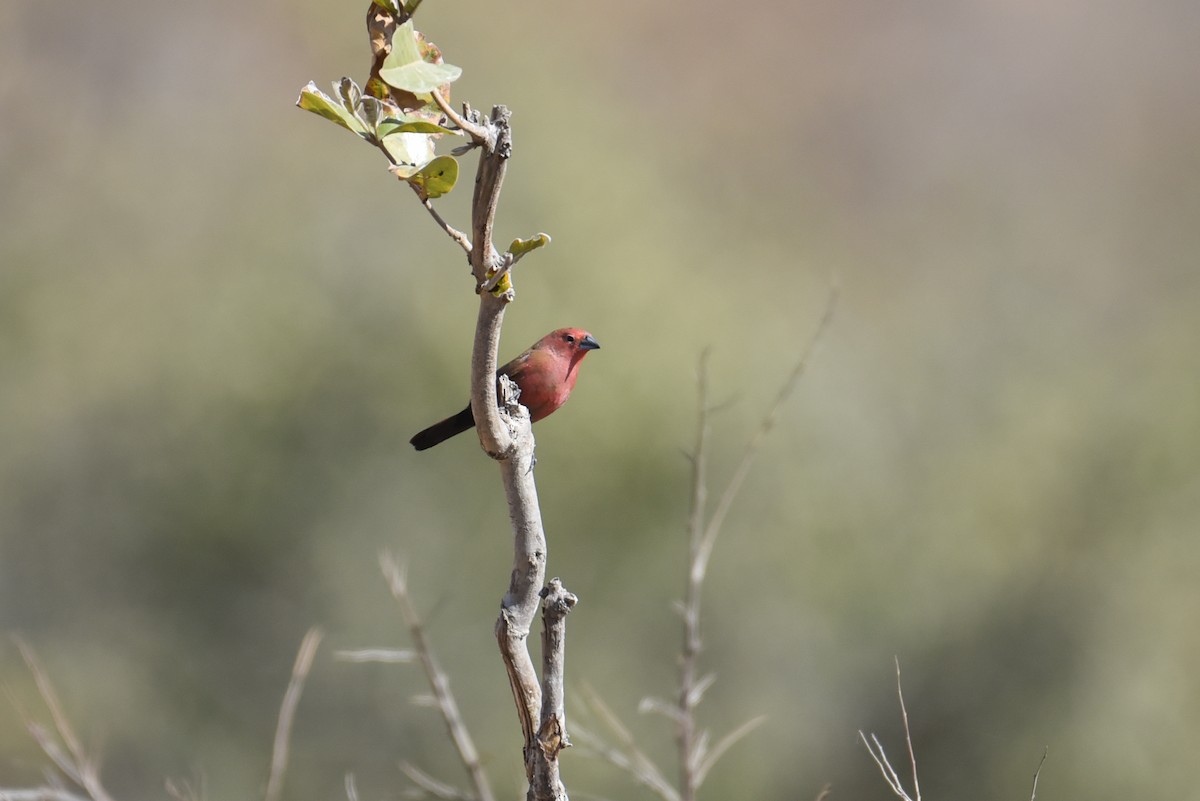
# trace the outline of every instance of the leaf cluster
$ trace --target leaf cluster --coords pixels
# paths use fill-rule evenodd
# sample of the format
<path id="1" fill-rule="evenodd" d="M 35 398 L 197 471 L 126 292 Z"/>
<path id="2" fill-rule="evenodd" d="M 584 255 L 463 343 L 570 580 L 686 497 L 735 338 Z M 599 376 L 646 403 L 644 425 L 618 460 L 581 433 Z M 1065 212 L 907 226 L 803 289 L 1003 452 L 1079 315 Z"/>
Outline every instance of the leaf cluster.
<path id="1" fill-rule="evenodd" d="M 461 68 L 443 62 L 440 51 L 415 30 L 411 19 L 391 27 L 390 36 L 373 41 L 381 56 L 364 92 L 352 78 L 345 77 L 334 83 L 332 96 L 324 93 L 312 81 L 301 90 L 297 105 L 341 126 L 381 149 L 389 159 L 393 174 L 416 187 L 424 198 L 436 198 L 451 192 L 458 179 L 459 165 L 455 156 L 436 154 L 436 142 L 445 135 L 462 136 L 462 130 L 445 126 L 439 99 L 445 102 L 450 84 L 461 76 Z"/>

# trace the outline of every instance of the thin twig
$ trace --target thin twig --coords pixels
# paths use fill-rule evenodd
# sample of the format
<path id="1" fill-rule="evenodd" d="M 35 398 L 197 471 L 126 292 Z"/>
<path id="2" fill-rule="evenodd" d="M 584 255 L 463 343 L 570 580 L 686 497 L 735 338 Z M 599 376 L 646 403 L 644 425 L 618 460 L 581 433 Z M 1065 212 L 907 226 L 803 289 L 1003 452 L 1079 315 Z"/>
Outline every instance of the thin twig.
<path id="1" fill-rule="evenodd" d="M 431 93 L 435 102 L 449 120 L 479 144 L 486 144 L 488 140 L 488 133 L 486 128 L 468 121 L 450 106 L 446 99 L 438 89 L 434 89 Z"/>
<path id="2" fill-rule="evenodd" d="M 656 765 L 637 745 L 631 732 L 623 725 L 615 714 L 600 698 L 591 687 L 585 685 L 583 689 L 583 699 L 586 705 L 614 735 L 620 743 L 619 747 L 608 744 L 602 737 L 575 722 L 573 730 L 586 750 L 602 758 L 626 772 L 638 782 L 652 791 L 665 801 L 681 801 L 680 794 L 670 783 Z"/>
<path id="3" fill-rule="evenodd" d="M 425 196 L 423 189 L 415 184 L 409 183 L 410 187 L 423 207 L 428 211 L 435 221 L 451 239 L 455 241 L 469 256 L 472 248 L 469 237 L 448 223 L 433 206 L 429 198 Z M 395 167 L 400 166 L 400 164 L 387 149 L 381 140 L 375 139 L 374 143 L 387 159 Z"/>
<path id="4" fill-rule="evenodd" d="M 894 657 L 896 670 L 897 693 L 901 710 L 906 743 L 910 762 L 914 790 L 916 801 L 920 801 L 921 797 L 917 771 L 917 766 L 913 746 L 907 712 L 902 690 L 900 671 L 900 664 L 897 656 Z"/>
<path id="5" fill-rule="evenodd" d="M 403 760 L 400 764 L 400 769 L 418 788 L 435 797 L 447 801 L 475 801 L 474 797 L 449 784 L 439 781 L 410 763 Z"/>
<path id="6" fill-rule="evenodd" d="M 892 768 L 881 744 L 876 736 L 872 734 L 869 741 L 863 730 L 859 730 L 859 737 L 867 748 L 870 755 L 875 762 L 889 787 L 896 795 L 905 801 L 913 801 L 901 784 L 896 773 Z"/>
<path id="7" fill-rule="evenodd" d="M 1044 749 L 1043 754 L 1033 777 L 1031 796 L 1029 801 L 1035 801 L 1038 782 L 1041 770 L 1047 757 L 1048 751 L 1048 747 Z"/>
<path id="8" fill-rule="evenodd" d="M 699 559 L 704 530 L 707 498 L 707 445 L 709 432 L 708 383 L 708 363 L 710 351 L 706 348 L 700 355 L 697 378 L 698 409 L 695 451 L 692 456 L 692 495 L 689 519 L 689 551 L 688 574 L 682 611 L 684 623 L 684 640 L 680 663 L 680 682 L 677 711 L 675 715 L 679 765 L 680 795 L 686 801 L 693 801 L 698 785 L 695 768 L 695 728 L 694 709 L 702 693 L 696 682 L 696 662 L 702 646 L 700 631 L 701 594 L 705 570 Z"/>
<path id="9" fill-rule="evenodd" d="M 272 754 L 270 773 L 263 801 L 278 801 L 287 769 L 291 732 L 296 709 L 301 697 L 305 681 L 311 669 L 314 657 L 323 635 L 319 628 L 313 626 L 305 635 L 297 653 L 289 683 L 285 693 L 278 718 Z"/>
<path id="10" fill-rule="evenodd" d="M 373 663 L 406 664 L 412 663 L 418 660 L 417 654 L 413 651 L 405 649 L 386 649 L 379 648 L 375 649 L 342 650 L 335 652 L 335 660 L 356 663 Z"/>
<path id="11" fill-rule="evenodd" d="M 470 777 L 479 801 L 494 801 L 494 797 L 476 748 L 463 720 L 450 687 L 449 678 L 440 666 L 426 637 L 423 625 L 409 595 L 405 571 L 390 553 L 385 552 L 380 555 L 380 566 L 408 627 L 415 651 L 428 679 L 437 707 L 441 713 L 449 734 Z"/>
<path id="12" fill-rule="evenodd" d="M 891 764 L 876 734 L 871 734 L 869 740 L 862 730 L 859 730 L 859 736 L 889 786 L 896 795 L 905 801 L 921 801 L 917 767 L 909 722 L 901 686 L 898 656 L 895 660 L 898 698 L 901 710 L 905 740 L 912 772 L 913 788 L 913 796 L 909 795 L 896 771 Z"/>
<path id="13" fill-rule="evenodd" d="M 705 757 L 701 759 L 696 767 L 696 774 L 695 783 L 697 787 L 701 786 L 710 770 L 730 748 L 766 721 L 767 717 L 763 715 L 749 720 L 729 733 L 719 741 Z"/>
<path id="14" fill-rule="evenodd" d="M 839 294 L 838 284 L 834 283 L 830 289 L 822 315 L 813 333 L 805 345 L 790 374 L 780 388 L 773 404 L 763 418 L 759 427 L 747 444 L 740 462 L 719 500 L 706 529 L 701 547 L 702 569 L 706 565 L 713 546 L 730 508 L 735 500 L 760 448 L 767 435 L 772 429 L 783 406 L 790 396 L 804 371 L 812 354 L 832 320 Z"/>
<path id="15" fill-rule="evenodd" d="M 65 750 L 60 749 L 48 732 L 30 720 L 25 721 L 30 733 L 56 765 L 95 801 L 113 801 L 111 797 L 100 782 L 98 765 L 88 756 L 67 717 L 47 672 L 42 667 L 32 647 L 19 637 L 13 637 L 55 725 L 56 730 Z"/>
<path id="16" fill-rule="evenodd" d="M 425 196 L 421 188 L 414 184 L 409 184 L 423 206 L 430 214 L 438 225 L 469 255 L 472 249 L 472 243 L 467 235 L 450 225 L 433 206 L 429 198 Z"/>

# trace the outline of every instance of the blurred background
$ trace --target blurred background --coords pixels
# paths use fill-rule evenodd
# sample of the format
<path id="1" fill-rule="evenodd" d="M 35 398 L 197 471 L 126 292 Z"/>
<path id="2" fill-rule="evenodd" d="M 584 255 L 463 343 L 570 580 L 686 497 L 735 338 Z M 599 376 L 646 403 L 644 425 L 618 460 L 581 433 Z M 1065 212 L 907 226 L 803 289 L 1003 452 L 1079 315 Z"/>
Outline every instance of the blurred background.
<path id="1" fill-rule="evenodd" d="M 1195 2 L 973 0 L 522 4 L 427 1 L 416 22 L 464 72 L 454 100 L 512 107 L 516 149 L 501 205 L 498 240 L 549 231 L 554 245 L 521 263 L 502 348 L 508 358 L 556 326 L 582 325 L 600 340 L 568 408 L 538 426 L 538 476 L 554 574 L 582 599 L 570 620 L 568 685 L 594 687 L 671 773 L 672 732 L 664 719 L 636 714 L 641 697 L 673 693 L 680 625 L 671 605 L 682 593 L 697 357 L 712 347 L 714 483 L 719 487 L 819 317 L 833 275 L 842 285 L 837 314 L 731 513 L 706 588 L 704 669 L 718 673 L 700 717 L 717 735 L 763 712 L 769 721 L 729 753 L 704 790 L 705 798 L 811 799 L 829 782 L 835 799 L 890 798 L 855 733 L 874 730 L 902 757 L 892 658 L 900 658 L 924 793 L 931 798 L 1023 799 L 1046 746 L 1038 798 L 1196 798 L 1192 764 L 1200 746 L 1200 11 Z M 426 685 L 415 667 L 334 662 L 334 649 L 408 644 L 376 559 L 387 547 L 411 564 L 413 590 L 500 795 L 519 795 L 519 730 L 491 633 L 512 547 L 497 471 L 467 436 L 417 455 L 407 437 L 464 404 L 476 301 L 464 259 L 367 145 L 293 104 L 304 83 L 366 77 L 365 4 L 255 2 L 46 4 L 22 0 L 0 6 L 0 624 L 0 678 L 17 704 L 46 721 L 10 632 L 33 644 L 119 799 L 162 798 L 165 777 L 203 786 L 208 799 L 254 798 L 264 786 L 278 705 L 303 631 L 318 623 L 327 633 L 297 717 L 289 798 L 338 799 L 350 771 L 364 800 L 398 796 L 402 758 L 456 783 L 463 775 L 434 711 L 408 704 Z M 7 697 L 0 706 L 0 787 L 37 784 L 46 763 Z M 623 775 L 574 751 L 565 754 L 564 775 L 574 795 L 649 799 Z M 465 221 L 473 161 L 462 188 L 440 204 L 451 221 Z"/>

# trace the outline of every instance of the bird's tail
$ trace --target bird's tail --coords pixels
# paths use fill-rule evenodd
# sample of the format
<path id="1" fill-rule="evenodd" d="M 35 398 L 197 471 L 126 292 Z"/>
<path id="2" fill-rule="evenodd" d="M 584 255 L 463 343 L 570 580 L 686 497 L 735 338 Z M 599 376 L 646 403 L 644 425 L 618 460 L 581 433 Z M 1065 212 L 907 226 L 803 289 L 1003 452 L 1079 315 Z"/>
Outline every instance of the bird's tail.
<path id="1" fill-rule="evenodd" d="M 433 447 L 449 438 L 475 427 L 475 422 L 469 404 L 464 410 L 421 431 L 411 438 L 410 442 L 416 450 L 421 451 Z"/>

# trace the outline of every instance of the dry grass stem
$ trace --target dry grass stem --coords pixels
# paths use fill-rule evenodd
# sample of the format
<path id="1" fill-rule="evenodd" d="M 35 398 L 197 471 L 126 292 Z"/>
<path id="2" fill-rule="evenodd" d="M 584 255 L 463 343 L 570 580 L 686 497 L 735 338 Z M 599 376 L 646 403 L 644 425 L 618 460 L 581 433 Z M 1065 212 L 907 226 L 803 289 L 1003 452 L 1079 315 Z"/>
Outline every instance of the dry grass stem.
<path id="1" fill-rule="evenodd" d="M 449 677 L 440 666 L 426 636 L 423 625 L 409 594 L 405 570 L 390 553 L 384 552 L 380 557 L 381 569 L 409 630 L 415 654 L 427 677 L 432 693 L 432 705 L 440 711 L 450 736 L 469 775 L 475 790 L 475 796 L 469 796 L 432 779 L 433 784 L 426 786 L 405 771 L 416 784 L 432 794 L 437 795 L 431 788 L 435 786 L 452 790 L 457 798 L 476 798 L 480 801 L 494 801 L 494 797 L 476 748 L 463 720 L 450 687 Z M 421 777 L 429 777 L 413 768 Z"/>
<path id="2" fill-rule="evenodd" d="M 34 680 L 39 693 L 50 714 L 58 739 L 51 733 L 22 712 L 28 731 L 41 748 L 62 773 L 84 791 L 92 801 L 114 801 L 100 782 L 98 764 L 87 754 L 67 717 L 53 685 L 32 647 L 19 637 L 13 637 L 15 642 Z M 47 798 L 65 799 L 73 796 L 69 792 L 56 788 L 0 790 L 0 793 L 17 794 L 34 792 L 51 793 Z"/>
<path id="3" fill-rule="evenodd" d="M 316 652 L 323 635 L 319 629 L 314 627 L 307 632 L 302 641 L 294 663 L 291 677 L 282 702 L 277 724 L 272 754 L 270 773 L 263 801 L 278 801 L 281 793 L 288 762 L 291 732 L 296 709 L 302 694 L 305 681 L 311 669 Z"/>
<path id="4" fill-rule="evenodd" d="M 1048 753 L 1048 748 L 1043 750 L 1044 751 L 1033 777 L 1030 801 L 1035 801 L 1038 782 L 1040 774 Z"/>
<path id="5" fill-rule="evenodd" d="M 870 739 L 859 729 L 859 735 L 889 786 L 896 795 L 905 801 L 921 801 L 916 762 L 907 712 L 901 688 L 899 663 L 897 657 L 896 662 L 897 690 L 902 716 L 905 739 L 912 773 L 913 795 L 909 795 L 896 771 L 892 766 L 876 734 L 870 734 Z"/>
<path id="6" fill-rule="evenodd" d="M 605 725 L 619 744 L 613 746 L 597 733 L 581 725 L 576 721 L 573 725 L 573 730 L 583 750 L 606 761 L 630 775 L 633 779 L 653 792 L 664 801 L 681 801 L 680 795 L 650 758 L 638 747 L 632 734 L 620 721 L 613 711 L 603 702 L 593 689 L 585 685 L 583 689 L 583 706 Z"/>
<path id="7" fill-rule="evenodd" d="M 77 795 L 61 788 L 45 787 L 18 789 L 0 789 L 0 801 L 88 801 L 85 797 Z"/>
<path id="8" fill-rule="evenodd" d="M 414 785 L 426 794 L 445 801 L 475 801 L 475 797 L 449 784 L 440 781 L 407 762 L 400 762 L 400 770 L 412 781 Z"/>
<path id="9" fill-rule="evenodd" d="M 415 651 L 404 649 L 359 649 L 357 650 L 343 650 L 335 652 L 335 660 L 347 662 L 362 663 L 409 664 L 417 661 L 418 657 Z"/>

